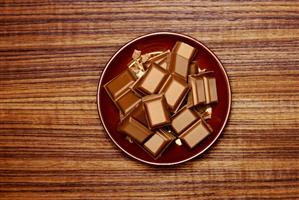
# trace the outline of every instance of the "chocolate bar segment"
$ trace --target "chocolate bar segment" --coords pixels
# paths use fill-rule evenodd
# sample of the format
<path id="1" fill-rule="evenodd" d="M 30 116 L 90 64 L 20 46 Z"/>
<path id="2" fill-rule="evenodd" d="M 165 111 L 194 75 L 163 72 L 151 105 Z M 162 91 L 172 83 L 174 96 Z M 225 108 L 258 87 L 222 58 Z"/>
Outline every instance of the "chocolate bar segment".
<path id="1" fill-rule="evenodd" d="M 177 42 L 173 48 L 172 50 L 170 66 L 170 70 L 177 75 L 184 79 L 187 79 L 187 77 L 189 70 L 189 64 L 197 51 L 196 49 L 189 45 L 185 43 L 181 42 Z"/>
<path id="2" fill-rule="evenodd" d="M 133 88 L 138 91 L 144 94 L 153 94 L 157 93 L 163 84 L 166 79 L 168 75 L 168 72 L 166 71 L 158 65 L 153 63 L 145 73 L 136 83 Z"/>
<path id="3" fill-rule="evenodd" d="M 205 85 L 205 90 L 206 102 L 207 104 L 217 102 L 218 100 L 217 92 L 216 81 L 215 77 L 203 77 L 203 78 Z"/>
<path id="4" fill-rule="evenodd" d="M 182 109 L 172 117 L 172 120 L 171 125 L 174 131 L 179 135 L 185 130 L 192 124 L 197 120 L 199 119 L 199 118 L 195 112 L 190 109 L 189 109 L 186 107 Z"/>
<path id="5" fill-rule="evenodd" d="M 210 127 L 202 120 L 199 120 L 195 123 L 180 135 L 179 137 L 188 147 L 192 149 L 193 148 L 209 135 L 212 131 Z"/>
<path id="6" fill-rule="evenodd" d="M 142 143 L 151 135 L 153 134 L 153 132 L 149 130 L 149 129 L 139 122 L 133 118 L 129 116 L 123 120 L 121 124 L 118 128 L 119 131 L 125 133 L 136 141 L 141 144 Z"/>
<path id="7" fill-rule="evenodd" d="M 134 76 L 128 68 L 127 70 L 125 70 L 120 74 L 104 85 L 105 90 L 113 101 L 115 100 L 119 97 L 124 93 L 125 93 L 128 88 L 134 83 L 137 78 L 137 77 Z"/>
<path id="8" fill-rule="evenodd" d="M 186 58 L 184 59 L 191 60 L 193 58 L 197 51 L 197 49 L 185 43 L 181 42 L 176 42 L 176 43 L 173 48 L 172 51 L 174 53 L 175 53 L 180 56 Z"/>
<path id="9" fill-rule="evenodd" d="M 143 125 L 147 127 L 148 125 L 146 118 L 145 108 L 144 107 L 142 101 L 132 112 L 130 115 L 132 117 L 136 120 L 143 124 Z"/>
<path id="10" fill-rule="evenodd" d="M 130 111 L 134 109 L 141 100 L 141 98 L 135 93 L 130 89 L 128 89 L 125 93 L 116 100 L 116 104 L 121 112 L 125 115 L 129 113 Z"/>
<path id="11" fill-rule="evenodd" d="M 162 153 L 167 147 L 174 139 L 174 137 L 167 133 L 162 131 L 158 130 L 155 134 L 148 139 L 144 144 L 145 149 L 154 157 L 156 158 L 160 155 L 162 154 Z"/>
<path id="12" fill-rule="evenodd" d="M 195 106 L 200 104 L 204 104 L 206 101 L 205 90 L 205 86 L 204 81 L 202 77 L 197 77 L 189 76 L 189 84 L 190 82 L 192 94 L 190 93 L 191 96 L 189 100 L 192 100 L 192 106 Z"/>
<path id="13" fill-rule="evenodd" d="M 181 56 L 174 53 L 172 53 L 171 56 L 170 67 L 170 71 L 174 73 L 178 76 L 179 76 L 184 79 L 186 79 L 188 74 L 189 62 L 190 61 Z"/>
<path id="14" fill-rule="evenodd" d="M 204 72 L 197 75 L 193 75 L 189 76 L 189 83 L 191 87 L 192 94 L 188 94 L 193 96 L 191 97 L 193 98 L 189 97 L 188 105 L 189 103 L 190 105 L 190 100 L 192 100 L 192 106 L 195 106 L 201 104 L 208 104 L 213 103 L 218 101 L 216 82 L 215 76 L 214 78 L 211 74 L 211 72 Z"/>
<path id="15" fill-rule="evenodd" d="M 164 93 L 165 98 L 171 112 L 176 112 L 179 107 L 187 93 L 189 89 L 189 87 L 187 83 L 182 79 L 178 77 L 175 75 L 170 75 L 166 81 L 164 85 L 161 89 L 159 93 Z"/>
<path id="16" fill-rule="evenodd" d="M 158 94 L 160 95 L 149 95 L 145 97 L 142 99 L 143 103 L 146 113 L 146 117 L 148 124 L 150 128 L 151 129 L 166 125 L 170 123 L 169 110 L 168 112 L 167 104 L 165 98 L 163 94 Z"/>

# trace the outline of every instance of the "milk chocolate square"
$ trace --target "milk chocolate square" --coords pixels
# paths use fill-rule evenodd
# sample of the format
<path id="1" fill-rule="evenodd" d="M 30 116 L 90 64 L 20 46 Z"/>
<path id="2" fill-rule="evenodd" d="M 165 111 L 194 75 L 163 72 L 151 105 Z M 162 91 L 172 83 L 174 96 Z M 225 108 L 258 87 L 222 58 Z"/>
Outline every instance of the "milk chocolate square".
<path id="1" fill-rule="evenodd" d="M 186 107 L 182 109 L 172 117 L 172 120 L 171 125 L 174 131 L 179 135 L 185 130 L 191 126 L 195 121 L 199 119 L 198 115 L 193 111 L 191 110 Z"/>
<path id="2" fill-rule="evenodd" d="M 174 53 L 172 53 L 171 56 L 170 67 L 170 71 L 178 76 L 179 76 L 184 79 L 187 79 L 188 72 L 189 66 L 189 60 L 181 56 Z"/>
<path id="3" fill-rule="evenodd" d="M 160 130 L 158 130 L 155 134 L 148 139 L 144 144 L 145 149 L 154 157 L 156 158 L 160 155 L 162 154 L 162 153 L 167 147 L 174 139 L 174 137 L 167 133 Z"/>
<path id="4" fill-rule="evenodd" d="M 195 55 L 197 51 L 195 48 L 185 43 L 181 42 L 177 42 L 173 48 L 172 51 L 171 55 L 170 68 L 171 72 L 172 72 L 184 79 L 187 79 L 187 77 L 189 70 L 189 65 Z"/>
<path id="5" fill-rule="evenodd" d="M 141 98 L 134 92 L 130 89 L 128 89 L 125 93 L 116 100 L 116 104 L 119 109 L 122 113 L 122 114 L 126 115 L 127 114 L 136 107 L 141 100 Z"/>
<path id="6" fill-rule="evenodd" d="M 182 133 L 179 137 L 188 147 L 192 149 L 193 148 L 209 135 L 212 131 L 208 124 L 206 124 L 203 120 L 199 120 L 196 122 L 190 127 Z"/>
<path id="7" fill-rule="evenodd" d="M 112 100 L 114 101 L 124 93 L 128 90 L 129 86 L 130 86 L 134 83 L 137 78 L 137 77 L 133 75 L 129 69 L 126 69 L 120 74 L 104 85 L 104 87 L 106 91 Z"/>
<path id="8" fill-rule="evenodd" d="M 154 94 L 158 92 L 166 79 L 169 73 L 158 65 L 154 63 L 152 63 L 143 76 L 134 84 L 133 88 L 143 94 Z"/>
<path id="9" fill-rule="evenodd" d="M 144 107 L 142 101 L 132 112 L 130 115 L 132 117 L 136 120 L 143 124 L 143 125 L 147 127 L 148 125 L 146 118 L 145 108 Z"/>
<path id="10" fill-rule="evenodd" d="M 205 86 L 204 81 L 202 77 L 194 76 L 189 76 L 189 83 L 191 86 L 191 92 L 193 92 L 189 94 L 189 101 L 192 101 L 192 106 L 197 106 L 195 105 L 204 104 L 206 101 L 205 90 Z"/>
<path id="11" fill-rule="evenodd" d="M 203 78 L 205 85 L 205 90 L 206 102 L 207 104 L 217 102 L 218 100 L 217 92 L 216 81 L 215 77 L 211 77 L 207 76 L 208 77 L 203 77 Z"/>
<path id="12" fill-rule="evenodd" d="M 188 80 L 191 87 L 192 94 L 188 94 L 193 97 L 188 98 L 188 104 L 190 104 L 190 100 L 192 100 L 192 106 L 195 106 L 201 104 L 208 104 L 213 103 L 218 101 L 217 89 L 216 85 L 216 81 L 215 77 L 212 76 L 212 72 L 204 72 L 197 75 L 190 75 Z"/>
<path id="13" fill-rule="evenodd" d="M 118 128 L 118 132 L 119 131 L 126 134 L 132 138 L 137 142 L 141 144 L 142 143 L 150 136 L 154 133 L 151 131 L 145 126 L 130 116 L 128 116 L 123 120 Z"/>
<path id="14" fill-rule="evenodd" d="M 171 112 L 176 112 L 183 100 L 187 93 L 189 89 L 189 88 L 188 84 L 184 80 L 180 78 L 175 75 L 170 75 L 167 79 L 164 85 L 161 89 L 159 93 L 164 93 L 165 98 Z"/>
<path id="15" fill-rule="evenodd" d="M 170 119 L 169 112 L 165 98 L 163 94 L 158 94 L 160 95 L 149 95 L 145 97 L 142 99 L 146 114 L 146 118 L 149 126 L 150 128 L 151 129 L 159 127 L 166 125 L 170 123 Z"/>
<path id="16" fill-rule="evenodd" d="M 192 59 L 195 55 L 197 51 L 197 49 L 191 46 L 190 45 L 179 41 L 178 43 L 177 41 L 172 50 L 173 53 L 177 53 L 176 54 L 181 56 L 182 57 L 183 57 L 188 60 L 192 60 Z"/>

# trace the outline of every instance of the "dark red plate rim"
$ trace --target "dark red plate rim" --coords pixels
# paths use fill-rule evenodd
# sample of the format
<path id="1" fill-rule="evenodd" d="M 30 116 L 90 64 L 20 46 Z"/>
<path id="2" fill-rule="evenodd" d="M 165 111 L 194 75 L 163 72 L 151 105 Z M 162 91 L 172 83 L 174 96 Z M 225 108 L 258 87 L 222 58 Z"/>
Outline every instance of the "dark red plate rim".
<path id="1" fill-rule="evenodd" d="M 100 78 L 97 90 L 97 105 L 99 116 L 105 131 L 116 146 L 132 158 L 148 164 L 157 165 L 173 165 L 182 163 L 190 160 L 198 156 L 204 152 L 216 141 L 223 131 L 229 117 L 231 106 L 231 91 L 228 76 L 222 64 L 214 53 L 204 45 L 204 44 L 193 38 L 179 33 L 169 32 L 156 32 L 145 35 L 139 37 L 130 41 L 120 48 L 110 59 L 105 66 Z M 216 105 L 214 109 L 216 114 L 223 115 L 222 119 L 212 116 L 211 125 L 219 126 L 217 132 L 210 138 L 204 140 L 202 145 L 200 144 L 192 150 L 179 150 L 177 149 L 183 147 L 172 147 L 173 154 L 178 153 L 182 151 L 186 153 L 185 158 L 178 158 L 178 159 L 169 153 L 165 155 L 163 153 L 161 160 L 160 158 L 156 160 L 151 157 L 141 149 L 137 153 L 139 147 L 137 145 L 133 146 L 122 137 L 123 141 L 118 138 L 119 137 L 116 133 L 116 122 L 110 119 L 117 118 L 116 114 L 116 109 L 112 102 L 108 97 L 102 86 L 110 79 L 117 75 L 111 73 L 107 75 L 107 71 L 110 65 L 120 60 L 121 59 L 117 57 L 128 47 L 132 54 L 133 49 L 135 49 L 131 46 L 141 40 L 145 40 L 156 37 L 157 38 L 162 37 L 161 43 L 163 41 L 163 37 L 173 37 L 185 42 L 199 46 L 203 49 L 207 55 L 212 61 L 214 66 L 210 67 L 209 61 L 205 60 L 206 63 L 200 63 L 205 68 L 214 70 L 218 68 L 221 69 L 221 72 L 216 72 L 216 81 L 218 76 L 225 85 L 220 85 L 222 89 L 225 88 L 225 92 L 221 90 L 221 94 L 225 96 L 225 103 L 220 102 L 222 108 L 225 108 L 225 112 Z M 105 120 L 102 109 L 107 109 L 107 105 L 109 102 L 111 106 L 109 114 L 111 114 L 108 119 Z M 163 156 L 172 156 L 172 161 L 169 161 Z M 120 73 L 120 69 L 113 69 L 112 72 L 113 72 Z M 125 64 L 131 59 L 126 57 L 126 61 L 123 61 Z M 105 102 L 105 106 L 101 108 L 101 102 Z M 129 148 L 134 148 L 133 151 Z M 133 46 L 139 48 L 137 43 L 137 46 Z M 200 62 L 202 59 L 198 58 Z M 121 57 L 125 57 L 123 54 Z M 125 68 L 123 66 L 119 68 Z M 108 117 L 106 113 L 106 118 Z"/>

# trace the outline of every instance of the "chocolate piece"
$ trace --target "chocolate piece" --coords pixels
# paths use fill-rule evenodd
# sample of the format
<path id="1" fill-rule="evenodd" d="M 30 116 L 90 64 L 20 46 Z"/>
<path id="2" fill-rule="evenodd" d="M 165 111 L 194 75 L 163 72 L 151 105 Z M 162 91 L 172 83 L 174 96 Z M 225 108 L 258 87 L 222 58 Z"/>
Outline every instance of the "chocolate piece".
<path id="1" fill-rule="evenodd" d="M 184 80 L 180 78 L 175 75 L 170 75 L 167 79 L 164 85 L 161 89 L 159 93 L 164 93 L 165 98 L 169 107 L 169 110 L 172 112 L 176 112 L 179 107 L 179 106 L 183 100 L 189 89 L 188 85 Z"/>
<path id="2" fill-rule="evenodd" d="M 116 100 L 116 104 L 121 112 L 125 115 L 129 113 L 141 100 L 141 98 L 134 93 L 131 89 L 128 89 L 125 93 Z"/>
<path id="3" fill-rule="evenodd" d="M 189 76 L 189 82 L 191 86 L 191 90 L 192 94 L 190 92 L 191 97 L 189 97 L 189 103 L 192 99 L 192 106 L 195 106 L 200 104 L 204 104 L 206 102 L 205 91 L 204 81 L 203 78 L 199 77 L 197 77 Z"/>
<path id="4" fill-rule="evenodd" d="M 182 141 L 188 146 L 192 149 L 212 132 L 211 128 L 202 120 L 199 120 L 195 123 L 185 131 L 179 136 Z"/>
<path id="5" fill-rule="evenodd" d="M 157 158 L 158 156 L 162 154 L 162 153 L 167 147 L 174 139 L 175 138 L 171 135 L 167 133 L 160 130 L 160 131 L 158 130 L 154 135 L 147 140 L 144 144 L 145 149 L 153 156 Z"/>
<path id="6" fill-rule="evenodd" d="M 139 78 L 142 77 L 145 72 L 143 64 L 138 61 L 140 60 L 132 60 L 128 65 L 129 70 L 137 77 Z"/>
<path id="7" fill-rule="evenodd" d="M 154 57 L 159 55 L 163 53 L 163 51 L 154 51 L 156 52 L 151 52 L 144 55 L 148 55 L 149 56 L 148 59 L 144 60 L 144 62 L 142 62 L 147 69 L 151 64 L 153 62 L 150 62 L 150 58 L 151 59 Z"/>
<path id="8" fill-rule="evenodd" d="M 199 67 L 198 62 L 195 61 L 191 62 L 191 63 L 189 67 L 189 70 L 188 75 L 190 75 L 197 74 L 199 71 Z"/>
<path id="9" fill-rule="evenodd" d="M 185 108 L 182 109 L 172 117 L 172 120 L 171 125 L 174 130 L 177 134 L 180 134 L 185 130 L 198 119 L 198 117 L 195 112 L 185 107 Z"/>
<path id="10" fill-rule="evenodd" d="M 144 54 L 142 55 L 141 56 L 141 63 L 144 63 L 148 61 L 150 57 L 150 54 Z"/>
<path id="11" fill-rule="evenodd" d="M 133 118 L 129 116 L 123 120 L 121 124 L 118 128 L 119 131 L 125 133 L 139 143 L 143 143 L 149 136 L 153 134 L 153 132 L 149 130 L 149 129 Z"/>
<path id="12" fill-rule="evenodd" d="M 132 59 L 135 60 L 137 60 L 141 55 L 141 51 L 136 49 L 135 49 L 132 55 Z"/>
<path id="13" fill-rule="evenodd" d="M 189 76 L 189 84 L 191 85 L 192 97 L 192 106 L 195 106 L 201 104 L 208 104 L 213 103 L 218 101 L 217 91 L 216 84 L 216 80 L 215 78 L 211 76 L 212 72 L 204 72 L 197 75 Z M 188 105 L 190 103 L 190 99 L 189 98 L 189 102 Z"/>
<path id="14" fill-rule="evenodd" d="M 177 42 L 173 48 L 172 51 L 170 66 L 170 70 L 177 75 L 182 77 L 183 79 L 187 79 L 187 77 L 189 69 L 189 64 L 192 59 L 194 56 L 197 50 L 191 46 L 185 43 L 181 42 Z"/>
<path id="15" fill-rule="evenodd" d="M 133 67 L 132 65 L 129 69 L 135 74 L 135 76 L 139 78 L 143 76 L 145 72 L 144 66 L 139 62 L 137 61 L 135 61 L 133 65 Z"/>
<path id="16" fill-rule="evenodd" d="M 168 71 L 169 71 L 170 62 L 171 56 L 171 55 L 169 52 L 166 57 L 160 62 L 158 64 L 164 69 Z"/>
<path id="17" fill-rule="evenodd" d="M 185 43 L 181 42 L 176 42 L 176 43 L 173 48 L 172 51 L 173 53 L 177 53 L 176 54 L 181 56 L 188 60 L 191 60 L 193 58 L 197 51 L 198 50 L 193 47 Z"/>
<path id="18" fill-rule="evenodd" d="M 172 72 L 184 79 L 187 79 L 189 64 L 189 60 L 188 60 L 181 56 L 174 53 L 171 54 L 170 71 Z"/>
<path id="19" fill-rule="evenodd" d="M 127 70 L 125 70 L 120 74 L 104 85 L 105 90 L 113 101 L 117 99 L 119 97 L 124 93 L 125 93 L 129 86 L 133 84 L 137 78 L 137 77 L 134 76 L 128 68 Z"/>
<path id="20" fill-rule="evenodd" d="M 192 91 L 191 91 L 187 94 L 187 98 L 186 107 L 189 108 L 193 107 L 193 98 Z M 192 87 L 191 88 L 192 90 Z"/>
<path id="21" fill-rule="evenodd" d="M 167 58 L 165 58 L 159 63 L 158 63 L 160 67 L 166 70 L 168 70 L 168 65 Z"/>
<path id="22" fill-rule="evenodd" d="M 205 85 L 205 90 L 206 102 L 207 104 L 211 103 L 216 102 L 218 101 L 217 90 L 216 83 L 216 79 L 213 77 L 203 77 L 203 78 Z"/>
<path id="23" fill-rule="evenodd" d="M 163 52 L 160 54 L 154 56 L 148 59 L 150 60 L 147 61 L 151 61 L 150 62 L 158 64 L 164 60 L 170 52 L 170 50 L 166 50 L 168 51 Z"/>
<path id="24" fill-rule="evenodd" d="M 129 114 L 136 120 L 143 124 L 144 126 L 148 126 L 148 123 L 147 123 L 145 110 L 143 105 L 142 102 L 131 112 L 133 113 Z"/>
<path id="25" fill-rule="evenodd" d="M 165 125 L 169 124 L 170 122 L 169 112 L 167 108 L 167 104 L 165 98 L 163 94 L 158 94 L 160 95 L 149 95 L 145 97 L 142 99 L 146 114 L 146 118 L 149 126 L 151 129 L 159 127 Z"/>
<path id="26" fill-rule="evenodd" d="M 170 56 L 170 50 L 168 50 L 164 52 L 149 59 L 149 61 L 158 65 L 162 68 L 166 70 L 169 70 Z"/>
<path id="27" fill-rule="evenodd" d="M 156 64 L 153 63 L 142 77 L 134 84 L 133 88 L 143 94 L 152 94 L 157 93 L 163 84 L 168 75 L 167 71 L 166 71 L 162 68 Z"/>

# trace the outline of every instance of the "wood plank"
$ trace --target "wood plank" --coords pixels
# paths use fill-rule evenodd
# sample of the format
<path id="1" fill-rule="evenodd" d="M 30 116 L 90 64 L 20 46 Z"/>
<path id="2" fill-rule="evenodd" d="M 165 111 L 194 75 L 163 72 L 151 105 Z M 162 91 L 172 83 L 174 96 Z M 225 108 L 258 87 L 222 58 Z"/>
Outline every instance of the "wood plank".
<path id="1" fill-rule="evenodd" d="M 24 1 L 4 0 L 0 5 L 0 199 L 176 199 L 299 199 L 299 56 L 299 1 L 193 1 L 189 0 L 175 1 L 123 1 L 119 0 L 107 1 L 82 0 L 78 1 L 63 0 L 59 1 Z M 187 34 L 201 41 L 214 51 L 223 63 L 229 76 L 232 89 L 232 109 L 228 124 L 219 140 L 210 150 L 197 158 L 181 165 L 161 168 L 146 165 L 130 159 L 114 146 L 105 133 L 98 117 L 96 105 L 96 91 L 99 78 L 105 64 L 115 51 L 128 41 L 138 36 L 157 31 L 172 31 Z"/>

